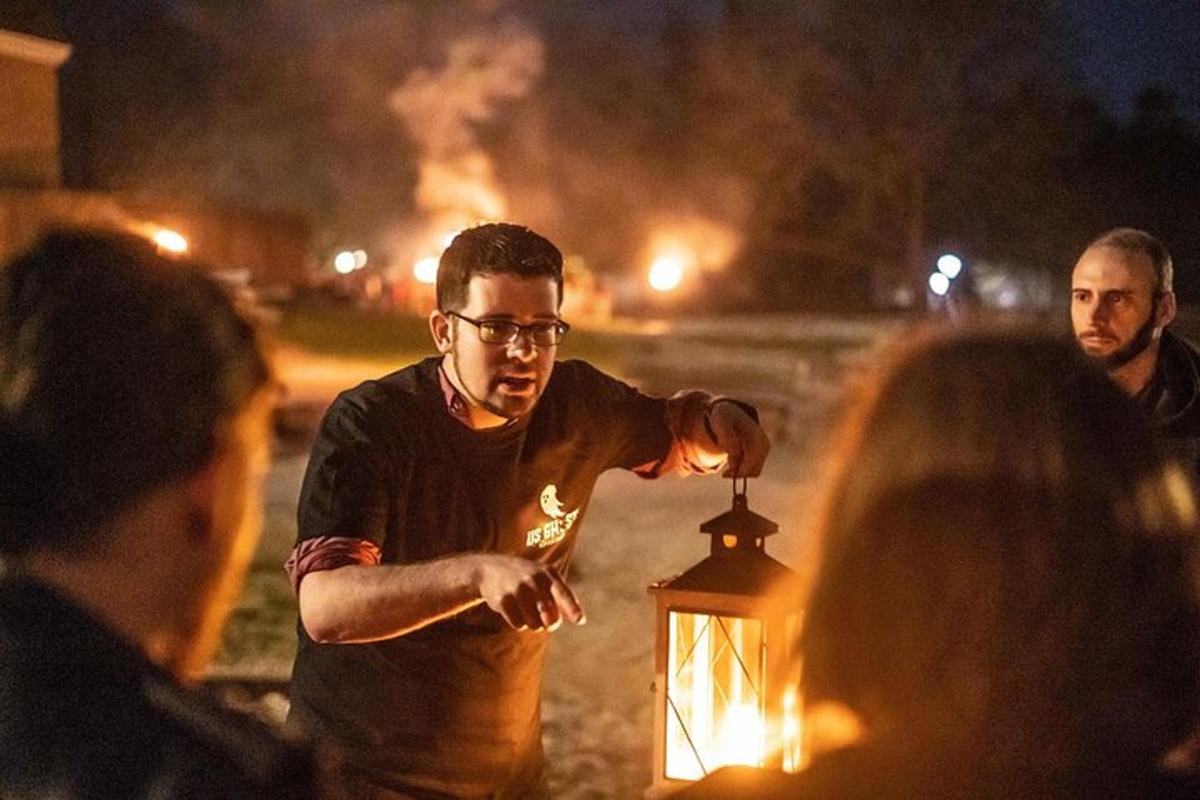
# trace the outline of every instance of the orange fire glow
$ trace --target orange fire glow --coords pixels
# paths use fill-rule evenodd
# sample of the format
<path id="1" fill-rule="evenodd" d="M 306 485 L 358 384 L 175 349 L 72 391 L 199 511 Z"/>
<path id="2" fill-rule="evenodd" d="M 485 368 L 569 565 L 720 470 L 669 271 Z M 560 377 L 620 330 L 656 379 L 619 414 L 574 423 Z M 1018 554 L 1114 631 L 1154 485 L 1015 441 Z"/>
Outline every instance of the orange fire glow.
<path id="1" fill-rule="evenodd" d="M 687 263 L 692 260 L 686 256 L 682 257 L 676 254 L 665 254 L 657 257 L 651 265 L 648 276 L 649 285 L 655 290 L 661 292 L 667 292 L 678 288 L 683 279 Z"/>
<path id="2" fill-rule="evenodd" d="M 435 284 L 436 280 L 439 262 L 437 257 L 433 256 L 427 256 L 416 261 L 413 267 L 413 276 L 419 283 L 429 285 Z"/>
<path id="3" fill-rule="evenodd" d="M 182 254 L 187 252 L 189 248 L 189 242 L 184 236 L 176 231 L 168 229 L 161 229 L 154 234 L 153 240 L 160 250 L 175 254 Z"/>
<path id="4" fill-rule="evenodd" d="M 182 256 L 190 250 L 190 242 L 184 235 L 177 231 L 152 222 L 128 221 L 125 226 L 129 232 L 149 240 L 154 244 L 160 254 L 171 256 Z"/>
<path id="5" fill-rule="evenodd" d="M 696 780 L 721 766 L 734 765 L 762 766 L 767 752 L 766 724 L 761 693 L 764 669 L 761 650 L 762 622 L 753 619 L 672 613 L 670 632 L 669 700 L 671 707 L 668 723 L 666 777 L 679 780 Z"/>
<path id="6" fill-rule="evenodd" d="M 660 292 L 672 292 L 695 280 L 704 273 L 723 270 L 733 258 L 740 243 L 739 236 L 731 229 L 714 221 L 698 218 L 683 219 L 660 224 L 652 234 L 647 252 L 647 280 L 653 290 Z"/>

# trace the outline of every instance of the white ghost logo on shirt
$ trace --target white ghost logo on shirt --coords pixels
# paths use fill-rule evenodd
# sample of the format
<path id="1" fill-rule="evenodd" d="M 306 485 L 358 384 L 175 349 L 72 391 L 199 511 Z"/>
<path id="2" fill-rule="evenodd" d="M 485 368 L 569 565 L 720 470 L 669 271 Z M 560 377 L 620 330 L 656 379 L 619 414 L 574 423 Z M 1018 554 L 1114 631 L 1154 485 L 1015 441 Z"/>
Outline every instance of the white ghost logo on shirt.
<path id="1" fill-rule="evenodd" d="M 542 510 L 545 514 L 553 519 L 558 519 L 564 516 L 563 506 L 557 497 L 557 487 L 553 484 L 548 484 L 543 490 L 540 496 L 540 505 Z"/>

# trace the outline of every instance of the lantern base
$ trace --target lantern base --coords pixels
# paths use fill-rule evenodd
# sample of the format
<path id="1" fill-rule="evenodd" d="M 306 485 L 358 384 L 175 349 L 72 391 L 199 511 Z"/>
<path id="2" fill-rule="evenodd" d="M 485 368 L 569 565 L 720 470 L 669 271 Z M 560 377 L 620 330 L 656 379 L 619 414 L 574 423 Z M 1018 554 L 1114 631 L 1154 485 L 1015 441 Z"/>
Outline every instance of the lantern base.
<path id="1" fill-rule="evenodd" d="M 645 789 L 643 793 L 644 800 L 659 800 L 670 797 L 679 791 L 693 784 L 693 782 L 667 779 L 654 783 Z"/>
<path id="2" fill-rule="evenodd" d="M 705 794 L 714 797 L 777 797 L 786 796 L 791 776 L 780 770 L 767 768 L 744 766 L 732 766 L 721 770 L 716 778 L 710 782 L 711 790 L 707 785 Z M 643 796 L 647 800 L 658 800 L 672 796 L 677 792 L 694 784 L 693 781 L 668 780 L 658 781 L 644 791 Z"/>

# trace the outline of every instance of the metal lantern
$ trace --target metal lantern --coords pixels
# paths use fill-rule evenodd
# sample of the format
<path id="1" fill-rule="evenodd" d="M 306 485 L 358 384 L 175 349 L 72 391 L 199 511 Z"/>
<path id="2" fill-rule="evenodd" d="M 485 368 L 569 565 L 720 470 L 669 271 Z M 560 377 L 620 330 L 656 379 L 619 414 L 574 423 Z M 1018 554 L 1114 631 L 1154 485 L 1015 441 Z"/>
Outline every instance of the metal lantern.
<path id="1" fill-rule="evenodd" d="M 657 597 L 656 644 L 654 782 L 647 795 L 655 796 L 694 781 L 723 766 L 736 764 L 793 771 L 799 768 L 800 748 L 799 712 L 793 688 L 787 686 L 800 619 L 794 603 L 773 601 L 772 590 L 790 581 L 795 573 L 765 553 L 764 538 L 778 531 L 778 524 L 749 510 L 743 478 L 740 493 L 735 479 L 732 509 L 702 524 L 699 531 L 711 536 L 711 555 L 681 574 L 650 585 L 649 592 Z"/>

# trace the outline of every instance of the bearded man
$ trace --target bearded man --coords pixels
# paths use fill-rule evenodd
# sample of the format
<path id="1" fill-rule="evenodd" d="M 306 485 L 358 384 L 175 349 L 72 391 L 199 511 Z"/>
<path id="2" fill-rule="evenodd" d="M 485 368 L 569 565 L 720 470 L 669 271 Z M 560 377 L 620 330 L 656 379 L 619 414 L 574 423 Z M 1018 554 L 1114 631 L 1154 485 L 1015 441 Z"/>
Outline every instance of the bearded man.
<path id="1" fill-rule="evenodd" d="M 1075 336 L 1084 353 L 1102 365 L 1112 380 L 1147 412 L 1172 455 L 1188 468 L 1193 477 L 1200 477 L 1200 351 L 1166 329 L 1176 316 L 1172 260 L 1165 246 L 1146 231 L 1119 227 L 1102 234 L 1087 247 L 1075 265 L 1072 276 L 1071 316 Z"/>

